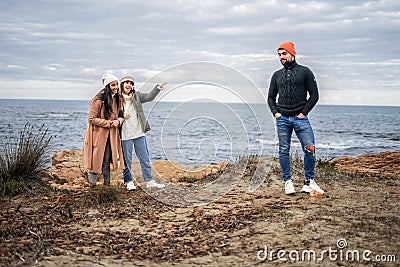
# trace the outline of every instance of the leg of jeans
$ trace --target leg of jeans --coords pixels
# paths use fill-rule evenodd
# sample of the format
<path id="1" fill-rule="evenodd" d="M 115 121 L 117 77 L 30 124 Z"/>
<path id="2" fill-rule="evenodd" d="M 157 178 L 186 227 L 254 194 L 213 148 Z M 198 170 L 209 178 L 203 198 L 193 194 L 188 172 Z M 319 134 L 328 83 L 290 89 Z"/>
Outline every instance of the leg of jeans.
<path id="1" fill-rule="evenodd" d="M 151 169 L 149 154 L 146 138 L 147 137 L 143 136 L 133 140 L 134 144 L 135 152 L 139 160 L 141 166 L 143 177 L 145 181 L 149 181 L 152 180 Z"/>
<path id="2" fill-rule="evenodd" d="M 105 185 L 109 185 L 110 183 L 110 166 L 112 154 L 111 156 L 111 148 L 110 141 L 109 137 L 106 143 L 106 146 L 103 158 L 102 169 L 103 176 Z"/>
<path id="3" fill-rule="evenodd" d="M 297 136 L 302 146 L 302 149 L 304 153 L 304 169 L 305 181 L 307 182 L 312 179 L 314 179 L 314 173 L 316 158 L 314 153 L 312 153 L 308 147 L 313 147 L 314 152 L 315 152 L 315 145 L 314 134 L 310 123 L 307 117 L 301 119 L 297 118 L 294 123 L 294 129 Z"/>
<path id="4" fill-rule="evenodd" d="M 279 143 L 279 160 L 282 171 L 282 177 L 284 181 L 290 180 L 291 179 L 290 168 L 290 157 L 289 153 L 290 151 L 291 137 L 293 129 L 290 122 L 288 117 L 282 116 L 276 120 L 277 126 L 277 131 Z"/>
<path id="5" fill-rule="evenodd" d="M 124 161 L 125 167 L 123 171 L 123 178 L 125 183 L 132 181 L 132 173 L 131 169 L 132 165 L 132 160 L 133 144 L 133 140 L 131 139 L 127 140 L 122 141 L 122 148 L 124 156 Z"/>

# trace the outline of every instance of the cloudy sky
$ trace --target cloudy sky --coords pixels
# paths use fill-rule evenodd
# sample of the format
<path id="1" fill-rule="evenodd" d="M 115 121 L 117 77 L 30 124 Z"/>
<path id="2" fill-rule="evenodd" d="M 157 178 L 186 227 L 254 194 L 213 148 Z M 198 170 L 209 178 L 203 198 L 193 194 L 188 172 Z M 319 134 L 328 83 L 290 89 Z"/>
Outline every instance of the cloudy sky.
<path id="1" fill-rule="evenodd" d="M 1 0 L 0 5 L 0 98 L 89 99 L 101 88 L 100 78 L 103 73 L 110 72 L 118 76 L 128 73 L 135 76 L 136 84 L 143 91 L 147 91 L 146 82 L 153 77 L 162 77 L 172 88 L 181 82 L 196 80 L 188 71 L 184 81 L 168 80 L 168 75 L 156 76 L 165 70 L 180 71 L 174 67 L 190 62 L 210 62 L 236 70 L 238 74 L 252 81 L 265 96 L 273 72 L 281 67 L 276 54 L 276 48 L 282 42 L 293 41 L 296 46 L 298 63 L 306 65 L 312 69 L 317 79 L 320 91 L 320 104 L 400 105 L 400 1 L 364 1 L 352 0 L 322 1 L 283 1 L 257 0 L 253 1 L 221 0 L 199 1 L 191 0 L 147 1 L 123 0 L 104 1 L 72 0 L 43 0 L 31 1 Z M 170 91 L 166 100 L 182 100 L 182 95 L 192 95 L 202 89 L 195 86 L 191 89 Z M 232 70 L 225 75 L 223 69 L 217 73 L 227 81 L 233 81 Z M 201 81 L 210 76 L 204 69 L 200 76 Z M 209 97 L 213 90 L 203 90 Z"/>

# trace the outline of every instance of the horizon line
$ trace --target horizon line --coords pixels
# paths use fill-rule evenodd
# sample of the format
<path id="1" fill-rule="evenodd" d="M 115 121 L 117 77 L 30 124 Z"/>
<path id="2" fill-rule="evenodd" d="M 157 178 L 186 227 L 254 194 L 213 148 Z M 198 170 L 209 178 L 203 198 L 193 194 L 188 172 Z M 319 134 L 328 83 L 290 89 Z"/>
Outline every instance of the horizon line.
<path id="1" fill-rule="evenodd" d="M 21 100 L 28 101 L 26 100 L 45 101 L 91 101 L 91 99 L 62 99 L 40 98 L 4 98 L 0 97 L 0 100 Z M 325 103 L 317 103 L 316 107 L 317 106 L 319 105 L 328 106 L 360 106 L 387 107 L 400 107 L 400 105 L 394 105 L 372 104 L 359 104 L 361 103 L 349 104 L 326 103 Z M 166 101 L 161 100 L 156 102 L 171 103 L 184 103 L 181 101 Z M 214 103 L 216 102 L 206 101 L 191 101 L 189 102 L 196 103 Z M 244 104 L 246 103 L 234 102 L 224 102 L 222 103 L 231 104 Z M 268 104 L 265 102 L 251 102 L 247 104 Z"/>

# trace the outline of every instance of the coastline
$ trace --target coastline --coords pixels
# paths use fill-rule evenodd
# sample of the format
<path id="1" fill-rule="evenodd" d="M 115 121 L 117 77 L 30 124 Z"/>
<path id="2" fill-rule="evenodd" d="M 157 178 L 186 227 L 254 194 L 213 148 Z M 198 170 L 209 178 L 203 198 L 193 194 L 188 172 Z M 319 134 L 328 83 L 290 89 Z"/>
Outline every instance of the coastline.
<path id="1" fill-rule="evenodd" d="M 336 169 L 341 172 L 361 175 L 362 176 L 378 178 L 389 178 L 400 179 L 400 151 L 396 152 L 385 152 L 377 154 L 369 154 L 363 155 L 356 157 L 348 157 L 338 158 L 330 161 L 335 164 Z"/>
<path id="2" fill-rule="evenodd" d="M 216 146 L 215 156 L 211 151 L 204 150 L 201 158 L 205 163 L 210 162 L 233 161 L 246 151 L 246 155 L 254 154 L 272 157 L 277 154 L 276 135 L 271 115 L 264 109 L 263 105 L 253 105 L 254 115 L 246 105 L 238 104 L 231 107 L 241 117 L 236 117 L 234 113 L 225 114 L 221 119 L 214 117 L 220 124 L 229 129 L 229 138 L 222 134 L 215 135 L 209 129 L 215 125 L 210 121 L 202 120 L 194 124 L 192 119 L 197 118 L 197 111 L 208 110 L 211 115 L 219 113 L 221 108 L 218 104 L 208 103 L 194 104 L 184 110 L 172 112 L 179 104 L 175 102 L 157 102 L 143 106 L 153 129 L 148 134 L 148 142 L 152 160 L 161 159 L 169 159 L 187 165 L 199 158 L 199 137 L 212 139 Z M 328 159 L 346 156 L 356 156 L 371 153 L 377 153 L 400 150 L 399 133 L 394 123 L 400 111 L 400 107 L 376 106 L 334 105 L 317 105 L 314 111 L 310 113 L 310 119 L 315 122 L 313 126 L 315 133 L 317 152 L 317 158 Z M 82 149 L 82 144 L 87 122 L 88 103 L 77 101 L 22 101 L 2 101 L 0 110 L 4 113 L 6 120 L 0 124 L 5 129 L 0 135 L 3 139 L 13 136 L 17 137 L 27 122 L 34 122 L 35 126 L 46 125 L 49 129 L 49 135 L 53 136 L 52 147 L 52 153 L 61 150 Z M 302 153 L 299 143 L 294 141 L 292 148 Z M 173 143 L 184 137 L 183 144 L 176 147 Z M 364 123 L 356 127 L 351 126 L 353 121 L 361 121 Z M 375 123 L 383 116 L 387 119 L 379 125 Z M 177 129 L 181 129 L 182 137 L 178 136 Z M 248 138 L 243 139 L 242 134 L 247 134 Z M 216 144 L 226 144 L 225 148 Z M 183 111 L 188 111 L 187 115 L 183 115 Z M 187 119 L 193 123 L 184 123 Z M 233 123 L 237 119 L 238 125 Z M 67 131 L 64 125 L 68 125 Z M 234 142 L 231 150 L 231 142 Z"/>
<path id="3" fill-rule="evenodd" d="M 355 157 L 349 157 L 335 158 L 321 163 L 325 164 L 329 164 L 336 172 L 360 177 L 381 178 L 400 178 L 400 151 L 395 152 L 385 152 L 377 154 L 368 154 Z M 62 190 L 80 190 L 88 187 L 88 184 L 82 175 L 84 172 L 81 160 L 81 151 L 77 150 L 62 150 L 55 152 L 52 158 L 52 166 L 46 170 L 50 181 L 52 176 L 58 178 L 50 182 L 53 187 Z M 180 184 L 190 184 L 183 181 L 200 181 L 210 176 L 217 176 L 224 172 L 229 164 L 225 161 L 214 165 L 200 166 L 195 166 L 191 168 L 184 168 L 180 165 L 176 163 L 164 160 L 157 160 L 152 163 L 153 169 L 153 176 L 162 181 L 167 183 Z M 112 171 L 111 184 L 116 185 L 123 182 L 122 175 L 122 170 Z M 138 182 L 142 177 L 140 166 L 138 161 L 133 161 L 132 172 L 133 170 L 133 176 L 139 178 Z M 279 168 L 277 160 L 274 160 L 275 168 Z M 63 180 L 61 184 L 55 180 Z"/>

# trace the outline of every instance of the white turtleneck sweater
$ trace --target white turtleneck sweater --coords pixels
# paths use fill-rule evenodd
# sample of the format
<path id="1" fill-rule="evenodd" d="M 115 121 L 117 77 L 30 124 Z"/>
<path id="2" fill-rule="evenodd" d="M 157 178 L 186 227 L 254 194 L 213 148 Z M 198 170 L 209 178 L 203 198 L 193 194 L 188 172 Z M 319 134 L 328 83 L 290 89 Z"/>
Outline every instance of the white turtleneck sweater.
<path id="1" fill-rule="evenodd" d="M 145 136 L 145 133 L 143 133 L 140 123 L 137 116 L 137 113 L 134 107 L 133 102 L 133 97 L 132 99 L 128 96 L 123 94 L 123 96 L 125 100 L 125 113 L 127 113 L 131 116 L 129 119 L 125 119 L 125 120 L 122 126 L 122 135 L 121 139 L 124 141 L 125 140 L 134 139 L 140 137 Z"/>

